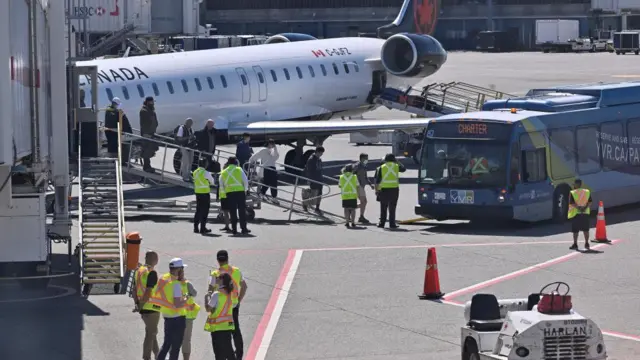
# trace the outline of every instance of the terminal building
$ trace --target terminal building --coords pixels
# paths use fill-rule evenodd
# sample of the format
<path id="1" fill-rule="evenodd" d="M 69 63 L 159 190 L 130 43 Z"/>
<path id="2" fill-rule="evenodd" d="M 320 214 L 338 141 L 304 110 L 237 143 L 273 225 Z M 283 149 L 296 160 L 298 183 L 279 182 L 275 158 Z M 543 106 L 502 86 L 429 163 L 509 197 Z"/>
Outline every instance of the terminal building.
<path id="1" fill-rule="evenodd" d="M 420 2 L 421 6 L 436 6 L 435 17 L 432 21 L 438 22 L 434 34 L 448 50 L 475 48 L 474 40 L 478 32 L 486 30 L 497 30 L 515 32 L 523 48 L 532 48 L 535 44 L 535 23 L 537 19 L 579 19 L 581 36 L 590 36 L 597 30 L 616 30 L 640 28 L 640 17 L 634 16 L 634 9 L 640 9 L 640 0 L 415 0 Z M 374 32 L 378 27 L 393 22 L 404 0 L 234 0 L 204 0 L 201 16 L 206 23 L 211 23 L 222 34 L 275 34 L 285 32 L 306 33 L 319 38 L 349 36 Z"/>

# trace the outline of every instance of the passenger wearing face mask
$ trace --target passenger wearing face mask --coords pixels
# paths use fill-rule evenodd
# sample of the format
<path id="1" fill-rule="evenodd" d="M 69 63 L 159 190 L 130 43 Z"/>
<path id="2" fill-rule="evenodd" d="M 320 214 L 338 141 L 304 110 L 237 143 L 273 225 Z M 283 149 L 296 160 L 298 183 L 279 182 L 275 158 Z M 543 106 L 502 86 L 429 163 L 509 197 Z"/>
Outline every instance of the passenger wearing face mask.
<path id="1" fill-rule="evenodd" d="M 358 182 L 357 194 L 360 201 L 359 210 L 360 208 L 360 216 L 358 222 L 364 224 L 368 224 L 371 222 L 365 218 L 365 212 L 367 204 L 366 187 L 371 187 L 371 189 L 375 189 L 374 185 L 368 177 L 367 174 L 368 154 L 362 153 L 359 157 L 359 162 L 353 165 L 353 170 L 354 174 L 356 174 Z"/>
<path id="2" fill-rule="evenodd" d="M 261 187 L 260 193 L 264 196 L 269 188 L 272 197 L 277 199 L 278 174 L 276 168 L 276 162 L 279 158 L 279 154 L 277 148 L 273 139 L 268 139 L 267 147 L 262 149 L 250 157 L 249 162 L 254 163 L 259 160 L 264 171 L 263 180 L 264 186 Z"/>
<path id="3" fill-rule="evenodd" d="M 122 133 L 132 133 L 132 129 L 126 114 L 120 109 L 121 101 L 119 98 L 115 97 L 111 100 L 111 104 L 107 108 L 105 112 L 105 117 L 104 124 L 105 128 L 110 130 L 105 130 L 105 134 L 107 141 L 107 148 L 108 152 L 111 157 L 117 157 L 118 153 L 118 135 L 116 130 L 121 116 L 122 120 L 121 129 Z M 128 146 L 124 147 L 121 143 L 122 148 L 123 158 L 128 159 Z M 122 162 L 126 163 L 126 159 Z"/>

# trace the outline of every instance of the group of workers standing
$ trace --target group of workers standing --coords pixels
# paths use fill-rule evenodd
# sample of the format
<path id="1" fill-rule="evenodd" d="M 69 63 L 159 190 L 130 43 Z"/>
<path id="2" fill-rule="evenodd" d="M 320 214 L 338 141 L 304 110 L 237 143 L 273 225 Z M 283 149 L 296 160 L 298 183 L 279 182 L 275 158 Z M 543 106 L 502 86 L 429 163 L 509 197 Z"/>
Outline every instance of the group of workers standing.
<path id="1" fill-rule="evenodd" d="M 195 300 L 197 293 L 193 285 L 185 276 L 186 265 L 181 258 L 173 258 L 169 264 L 169 271 L 160 277 L 155 269 L 159 259 L 157 252 L 150 251 L 145 254 L 145 263 L 136 270 L 135 277 L 134 312 L 139 312 L 144 323 L 145 333 L 143 344 L 143 360 L 151 360 L 153 355 L 155 360 L 165 360 L 168 354 L 169 360 L 178 360 L 181 350 L 185 360 L 190 360 L 193 324 L 201 309 Z M 218 267 L 210 271 L 207 294 L 204 299 L 204 305 L 207 315 L 204 330 L 210 333 L 215 360 L 242 360 L 244 345 L 239 323 L 239 308 L 248 288 L 240 270 L 236 267 L 229 265 L 229 256 L 227 250 L 220 250 L 217 254 Z M 160 347 L 157 339 L 158 329 L 161 316 L 164 318 L 164 340 Z"/>

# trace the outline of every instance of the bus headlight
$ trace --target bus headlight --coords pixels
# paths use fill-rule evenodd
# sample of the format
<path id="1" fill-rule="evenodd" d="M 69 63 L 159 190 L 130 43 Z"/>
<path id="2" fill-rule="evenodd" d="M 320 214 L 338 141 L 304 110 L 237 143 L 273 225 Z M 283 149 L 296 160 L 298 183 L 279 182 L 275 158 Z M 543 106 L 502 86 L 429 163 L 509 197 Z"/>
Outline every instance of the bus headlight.
<path id="1" fill-rule="evenodd" d="M 527 348 L 523 347 L 520 347 L 516 349 L 516 353 L 518 356 L 523 358 L 528 356 L 529 355 L 529 351 Z"/>

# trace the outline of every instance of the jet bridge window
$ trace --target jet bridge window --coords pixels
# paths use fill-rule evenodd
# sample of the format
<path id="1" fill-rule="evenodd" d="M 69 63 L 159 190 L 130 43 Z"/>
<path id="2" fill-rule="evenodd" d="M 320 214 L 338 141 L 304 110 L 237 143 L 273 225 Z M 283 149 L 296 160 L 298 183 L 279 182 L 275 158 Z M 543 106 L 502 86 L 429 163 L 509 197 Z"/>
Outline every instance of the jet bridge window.
<path id="1" fill-rule="evenodd" d="M 226 77 L 224 75 L 220 75 L 221 83 L 222 81 L 223 88 L 227 88 L 227 84 Z"/>
<path id="2" fill-rule="evenodd" d="M 339 75 L 339 69 L 336 63 L 332 63 L 333 69 L 334 69 L 334 73 L 337 75 Z"/>
<path id="3" fill-rule="evenodd" d="M 248 84 L 246 76 L 243 74 L 242 73 L 241 78 L 242 82 L 245 87 Z"/>
<path id="4" fill-rule="evenodd" d="M 210 89 L 214 89 L 214 85 L 213 81 L 211 77 L 207 77 L 207 79 L 208 85 Z"/>
<path id="5" fill-rule="evenodd" d="M 277 82 L 277 78 L 276 73 L 274 70 L 270 70 L 271 75 L 274 82 Z"/>
<path id="6" fill-rule="evenodd" d="M 200 80 L 198 78 L 194 78 L 194 81 L 196 85 L 196 87 L 198 91 L 202 91 L 202 88 Z"/>
<path id="7" fill-rule="evenodd" d="M 137 87 L 137 88 L 140 98 L 144 98 L 145 97 L 144 90 L 142 86 L 143 85 L 138 84 Z"/>
<path id="8" fill-rule="evenodd" d="M 154 83 L 156 82 L 152 83 L 152 88 L 155 95 L 155 96 L 159 96 L 160 95 L 158 87 L 156 83 Z"/>
<path id="9" fill-rule="evenodd" d="M 308 67 L 310 75 L 312 76 L 310 77 L 315 77 L 315 73 L 313 68 L 310 64 Z"/>
<path id="10" fill-rule="evenodd" d="M 122 85 L 122 89 L 123 95 L 125 99 L 125 100 L 129 100 L 130 99 L 129 94 L 127 87 L 123 86 Z"/>
<path id="11" fill-rule="evenodd" d="M 320 64 L 320 66 L 323 76 L 327 76 L 327 71 L 324 65 L 325 64 Z"/>
<path id="12" fill-rule="evenodd" d="M 300 68 L 301 67 L 296 67 L 296 71 L 300 80 L 301 79 L 303 78 L 302 72 Z"/>
<path id="13" fill-rule="evenodd" d="M 345 63 L 343 63 L 343 66 L 346 74 L 349 74 L 349 70 L 348 65 L 345 61 Z"/>
<path id="14" fill-rule="evenodd" d="M 188 91 L 188 86 L 186 80 L 182 79 L 181 81 L 184 92 L 187 93 Z"/>
<path id="15" fill-rule="evenodd" d="M 106 88 L 106 91 L 109 102 L 110 101 L 114 98 L 113 94 L 110 88 Z"/>
<path id="16" fill-rule="evenodd" d="M 168 90 L 170 94 L 174 94 L 174 89 L 172 84 L 171 81 L 167 81 L 166 83 Z"/>
<path id="17" fill-rule="evenodd" d="M 290 80 L 290 76 L 288 71 L 285 67 L 285 69 L 283 69 L 283 71 L 285 75 L 286 80 Z"/>

